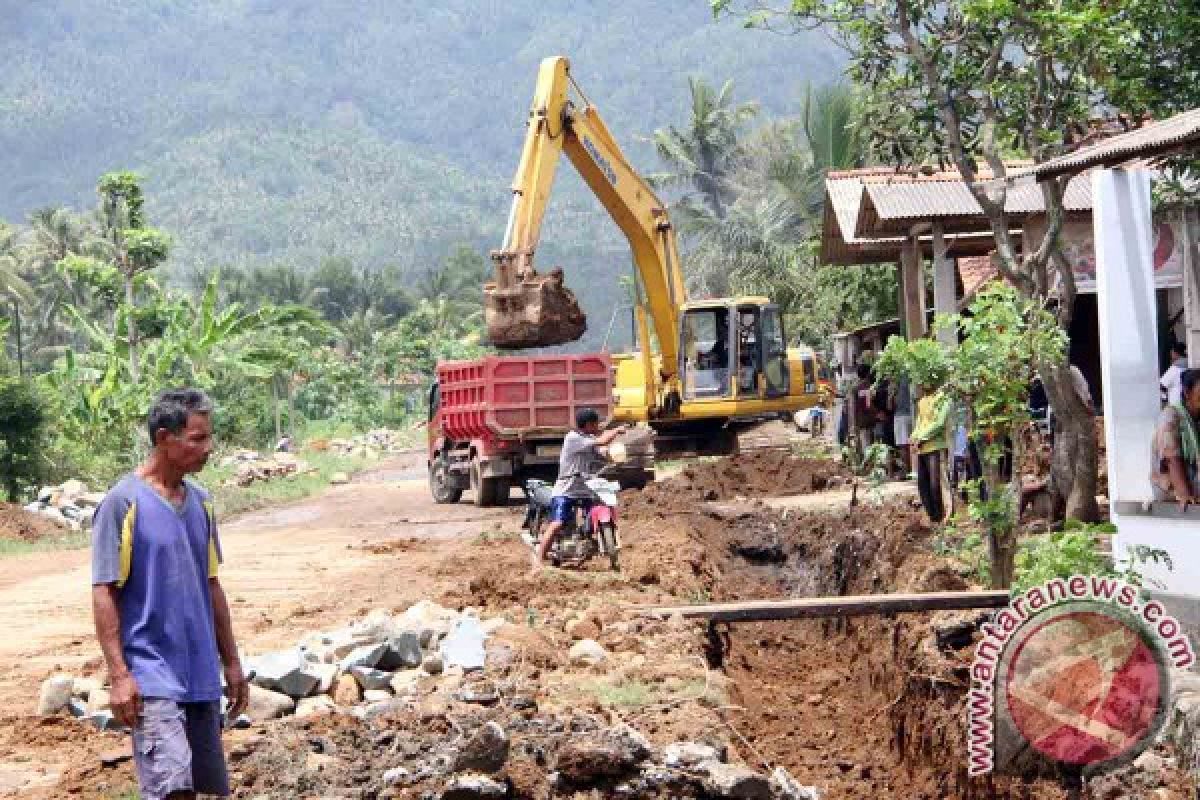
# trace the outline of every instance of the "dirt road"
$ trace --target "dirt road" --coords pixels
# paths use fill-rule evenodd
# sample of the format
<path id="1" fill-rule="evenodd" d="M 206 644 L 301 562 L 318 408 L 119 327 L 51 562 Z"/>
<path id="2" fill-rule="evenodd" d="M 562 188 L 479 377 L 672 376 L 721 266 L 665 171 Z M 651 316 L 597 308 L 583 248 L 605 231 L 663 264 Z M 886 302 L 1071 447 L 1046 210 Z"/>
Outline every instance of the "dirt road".
<path id="1" fill-rule="evenodd" d="M 297 631 L 310 631 L 325 624 L 338 625 L 374 607 L 401 607 L 443 589 L 432 567 L 482 531 L 499 525 L 514 528 L 519 522 L 519 508 L 479 509 L 467 502 L 451 506 L 434 505 L 426 487 L 422 453 L 397 457 L 360 476 L 351 484 L 333 488 L 312 499 L 285 508 L 249 514 L 222 525 L 221 534 L 226 562 L 220 575 L 233 607 L 235 625 L 244 652 L 254 653 L 295 640 Z M 0 561 L 0 602 L 7 633 L 0 641 L 0 706 L 11 712 L 31 712 L 35 704 L 37 687 L 47 674 L 61 669 L 78 675 L 100 665 L 91 624 L 89 551 L 70 551 L 32 554 Z M 403 552 L 403 560 L 379 557 Z"/>

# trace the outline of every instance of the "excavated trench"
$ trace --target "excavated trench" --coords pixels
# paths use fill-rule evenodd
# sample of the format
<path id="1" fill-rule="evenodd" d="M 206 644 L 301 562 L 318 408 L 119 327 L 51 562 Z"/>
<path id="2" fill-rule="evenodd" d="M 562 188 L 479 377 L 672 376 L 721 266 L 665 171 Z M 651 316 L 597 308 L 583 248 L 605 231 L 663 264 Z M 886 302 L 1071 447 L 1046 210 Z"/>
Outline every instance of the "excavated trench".
<path id="1" fill-rule="evenodd" d="M 741 757 L 752 766 L 784 766 L 803 784 L 819 787 L 824 798 L 867 798 L 1067 798 L 1058 782 L 968 778 L 964 698 L 978 612 L 928 614 L 710 625 L 704 638 L 707 661 L 733 680 L 729 706 L 721 711 Z M 654 570 L 660 580 L 669 574 L 676 594 L 715 602 L 773 598 L 966 589 L 967 585 L 951 563 L 933 554 L 929 546 L 932 532 L 910 500 L 816 512 L 782 513 L 746 499 L 767 494 L 772 480 L 741 458 L 687 470 L 679 478 L 651 488 L 631 503 L 629 514 L 640 524 L 681 524 L 692 543 L 688 568 L 671 572 L 663 565 Z M 838 471 L 832 463 L 771 462 L 772 471 L 791 475 L 782 494 L 816 490 Z"/>

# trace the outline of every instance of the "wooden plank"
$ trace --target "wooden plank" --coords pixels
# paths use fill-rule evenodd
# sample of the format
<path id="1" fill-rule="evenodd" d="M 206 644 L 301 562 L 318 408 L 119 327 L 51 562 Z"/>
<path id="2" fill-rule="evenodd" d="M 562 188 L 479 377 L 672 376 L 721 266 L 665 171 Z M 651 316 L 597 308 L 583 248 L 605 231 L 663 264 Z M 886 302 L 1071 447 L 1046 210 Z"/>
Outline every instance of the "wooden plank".
<path id="1" fill-rule="evenodd" d="M 1008 604 L 1011 595 L 1005 590 L 982 591 L 887 594 L 805 598 L 781 600 L 655 607 L 639 607 L 635 609 L 641 616 L 668 617 L 678 613 L 686 619 L 702 619 L 727 622 L 735 622 L 857 616 L 875 614 L 924 612 L 944 610 L 1000 608 Z"/>

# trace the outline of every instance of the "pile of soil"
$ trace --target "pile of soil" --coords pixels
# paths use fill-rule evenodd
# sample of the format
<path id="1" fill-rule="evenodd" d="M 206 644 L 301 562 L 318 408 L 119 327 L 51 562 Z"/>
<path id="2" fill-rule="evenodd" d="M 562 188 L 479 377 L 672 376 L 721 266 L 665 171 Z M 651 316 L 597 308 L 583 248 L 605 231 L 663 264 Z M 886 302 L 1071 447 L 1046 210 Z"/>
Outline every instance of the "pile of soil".
<path id="1" fill-rule="evenodd" d="M 46 538 L 55 538 L 64 535 L 68 529 L 45 515 L 32 513 L 15 504 L 3 503 L 0 507 L 0 539 L 14 541 L 33 542 Z"/>
<path id="2" fill-rule="evenodd" d="M 700 502 L 732 500 L 739 497 L 748 498 L 801 495 L 823 490 L 848 479 L 849 475 L 840 464 L 830 459 L 799 458 L 786 450 L 761 450 L 705 463 L 691 464 L 677 475 L 663 482 L 650 485 L 641 492 L 628 496 L 629 510 L 675 510 L 693 508 Z"/>

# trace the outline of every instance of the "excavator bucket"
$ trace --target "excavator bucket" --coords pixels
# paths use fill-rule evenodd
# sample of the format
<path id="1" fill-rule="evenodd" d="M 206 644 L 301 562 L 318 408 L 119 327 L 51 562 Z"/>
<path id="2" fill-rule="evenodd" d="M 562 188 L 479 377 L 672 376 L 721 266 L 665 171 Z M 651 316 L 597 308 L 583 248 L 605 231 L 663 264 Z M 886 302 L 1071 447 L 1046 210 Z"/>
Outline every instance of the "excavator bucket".
<path id="1" fill-rule="evenodd" d="M 497 281 L 484 286 L 485 321 L 490 343 L 499 349 L 519 349 L 559 345 L 579 339 L 586 330 L 586 318 L 573 293 L 564 286 L 562 270 L 557 268 L 544 275 L 527 268 L 522 275 L 509 278 L 511 262 L 504 264 L 506 254 L 493 254 L 497 269 Z"/>

